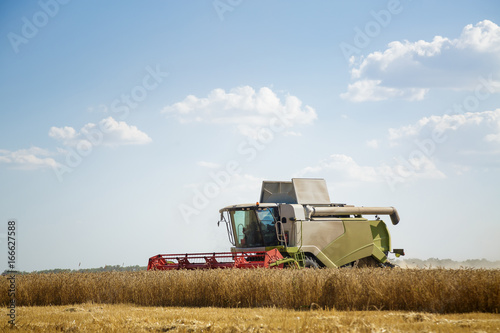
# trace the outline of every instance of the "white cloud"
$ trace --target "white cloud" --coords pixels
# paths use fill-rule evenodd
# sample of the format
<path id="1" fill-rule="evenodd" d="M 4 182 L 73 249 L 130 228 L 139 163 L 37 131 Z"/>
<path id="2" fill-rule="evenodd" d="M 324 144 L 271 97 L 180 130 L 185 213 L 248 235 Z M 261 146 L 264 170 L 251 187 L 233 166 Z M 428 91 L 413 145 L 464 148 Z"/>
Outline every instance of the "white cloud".
<path id="1" fill-rule="evenodd" d="M 406 160 L 399 158 L 395 158 L 391 160 L 391 165 L 386 163 L 375 166 L 364 166 L 357 163 L 352 157 L 342 154 L 333 154 L 326 159 L 322 160 L 314 166 L 310 166 L 303 169 L 297 174 L 298 177 L 309 176 L 316 176 L 328 179 L 340 184 L 387 182 L 391 185 L 397 182 L 402 183 L 417 179 L 439 179 L 446 178 L 445 174 L 439 170 L 433 161 L 428 157 L 421 154 L 413 156 Z"/>
<path id="2" fill-rule="evenodd" d="M 375 149 L 379 147 L 379 141 L 375 139 L 371 139 L 373 140 L 368 140 L 366 143 L 367 146 L 371 148 L 375 148 Z"/>
<path id="3" fill-rule="evenodd" d="M 348 85 L 347 92 L 341 94 L 342 98 L 357 102 L 393 99 L 420 100 L 424 98 L 429 90 L 433 88 L 472 90 L 477 87 L 479 77 L 485 77 L 494 76 L 490 89 L 500 93 L 500 83 L 498 79 L 500 72 L 500 27 L 491 21 L 485 20 L 473 25 L 467 25 L 458 39 L 452 39 L 436 36 L 429 42 L 421 40 L 413 43 L 408 41 L 394 41 L 388 44 L 388 48 L 382 52 L 374 52 L 365 57 L 352 58 L 351 78 L 355 81 Z"/>
<path id="4" fill-rule="evenodd" d="M 301 100 L 295 96 L 289 95 L 282 100 L 269 88 L 264 87 L 256 91 L 251 87 L 245 86 L 231 89 L 228 93 L 222 89 L 214 89 L 204 98 L 199 98 L 193 95 L 188 96 L 182 101 L 163 108 L 162 113 L 173 116 L 178 119 L 180 123 L 199 122 L 233 125 L 242 135 L 252 137 L 262 128 L 267 127 L 281 130 L 304 124 L 312 124 L 317 118 L 315 110 L 307 105 L 303 106 Z"/>
<path id="5" fill-rule="evenodd" d="M 471 23 L 464 28 L 460 39 L 457 40 L 458 47 L 463 48 L 471 48 L 483 52 L 491 52 L 496 53 L 500 52 L 500 30 L 498 26 L 494 23 L 488 20 L 485 20 L 480 22 L 474 26 Z"/>
<path id="6" fill-rule="evenodd" d="M 489 142 L 495 142 L 495 141 L 500 143 L 500 133 L 496 133 L 498 134 L 490 134 L 486 135 L 485 140 Z"/>
<path id="7" fill-rule="evenodd" d="M 294 136 L 298 137 L 302 136 L 302 133 L 293 131 L 287 131 L 282 134 L 285 136 Z"/>
<path id="8" fill-rule="evenodd" d="M 104 128 L 104 144 L 108 146 L 127 145 L 134 145 L 150 143 L 152 140 L 147 134 L 141 131 L 135 126 L 129 125 L 122 121 L 116 121 L 111 116 L 100 121 L 99 124 L 100 128 Z M 89 125 L 93 128 L 97 127 L 92 124 L 88 124 L 84 129 L 90 131 Z"/>
<path id="9" fill-rule="evenodd" d="M 153 140 L 145 133 L 141 131 L 135 126 L 129 125 L 122 121 L 117 121 L 111 117 L 100 120 L 98 124 L 90 123 L 85 125 L 77 132 L 74 128 L 66 126 L 61 128 L 53 127 L 49 130 L 49 136 L 63 143 L 63 145 L 72 147 L 79 146 L 95 145 L 114 146 L 147 144 Z"/>
<path id="10" fill-rule="evenodd" d="M 62 128 L 52 127 L 49 132 L 49 136 L 54 138 L 58 140 L 66 141 L 70 141 L 75 139 L 77 135 L 76 130 L 75 132 L 74 128 L 66 126 Z"/>
<path id="11" fill-rule="evenodd" d="M 32 147 L 28 149 L 22 149 L 15 151 L 4 150 L 0 150 L 0 163 L 4 163 L 9 164 L 16 168 L 21 169 L 37 169 L 49 167 L 53 167 L 57 166 L 57 162 L 52 158 L 48 156 L 54 155 L 47 150 L 37 147 Z"/>
<path id="12" fill-rule="evenodd" d="M 336 177 L 345 181 L 351 181 L 353 180 L 365 182 L 374 182 L 378 181 L 377 171 L 374 167 L 366 166 L 361 166 L 355 162 L 352 157 L 342 154 L 333 154 L 326 159 L 322 160 L 314 166 L 310 166 L 303 169 L 297 175 L 301 177 L 308 175 L 319 175 L 328 171 L 336 174 Z"/>
<path id="13" fill-rule="evenodd" d="M 348 92 L 340 94 L 340 97 L 344 99 L 348 99 L 354 102 L 373 101 L 379 101 L 388 99 L 399 98 L 412 101 L 415 100 L 422 100 L 429 89 L 421 88 L 409 88 L 403 89 L 381 86 L 381 80 L 368 80 L 360 80 L 348 85 Z"/>
<path id="14" fill-rule="evenodd" d="M 450 132 L 461 132 L 460 135 L 466 135 L 470 138 L 480 138 L 480 140 L 476 140 L 475 144 L 482 144 L 486 141 L 497 141 L 496 139 L 500 134 L 500 108 L 493 111 L 473 112 L 469 112 L 461 114 L 448 115 L 424 117 L 419 120 L 414 124 L 401 127 L 396 129 L 392 128 L 389 129 L 389 138 L 392 142 L 396 142 L 401 139 L 410 138 L 421 138 L 425 137 L 432 138 L 432 136 L 444 136 Z"/>
<path id="15" fill-rule="evenodd" d="M 209 205 L 215 206 L 214 209 L 219 209 L 224 206 L 235 204 L 254 202 L 258 200 L 263 178 L 248 174 L 237 173 L 229 174 L 217 180 L 207 174 L 204 182 L 190 183 L 183 185 L 189 198 L 185 201 L 200 211 Z M 224 170 L 210 171 L 214 175 L 225 174 Z M 204 193 L 214 193 L 209 196 Z M 201 200 L 195 202 L 195 197 Z M 204 202 L 204 204 L 199 203 Z"/>
<path id="16" fill-rule="evenodd" d="M 245 173 L 245 174 L 236 173 L 232 175 L 231 182 L 226 191 L 230 196 L 234 196 L 239 195 L 242 197 L 258 198 L 261 190 L 262 182 L 265 178 Z M 238 203 L 239 198 L 235 200 L 234 203 Z"/>
<path id="17" fill-rule="evenodd" d="M 220 168 L 220 164 L 215 163 L 211 162 L 203 161 L 198 161 L 197 164 L 202 167 L 212 169 Z"/>
<path id="18" fill-rule="evenodd" d="M 135 126 L 128 125 L 124 122 L 114 120 L 111 116 L 102 120 L 97 124 L 89 123 L 84 126 L 78 131 L 71 127 L 51 127 L 48 134 L 51 137 L 62 143 L 63 147 L 69 147 L 78 149 L 84 151 L 89 151 L 90 147 L 98 145 L 112 146 L 138 144 L 145 144 L 151 142 L 151 138 Z M 37 147 L 32 147 L 28 149 L 22 149 L 15 151 L 0 149 L 0 163 L 8 164 L 19 169 L 37 169 L 49 167 L 56 168 L 61 165 L 53 159 L 52 156 L 65 155 L 69 154 L 66 148 L 57 147 L 55 152 Z"/>
<path id="19" fill-rule="evenodd" d="M 424 117 L 415 123 L 397 128 L 389 128 L 389 145 L 407 150 L 412 149 L 438 160 L 442 163 L 446 163 L 455 168 L 459 167 L 461 171 L 468 170 L 467 166 L 474 164 L 484 166 L 500 166 L 500 108 L 493 111 L 471 112 L 460 114 Z"/>
<path id="20" fill-rule="evenodd" d="M 377 168 L 379 175 L 390 184 L 398 182 L 404 183 L 416 179 L 442 179 L 446 178 L 446 174 L 438 168 L 435 161 L 431 157 L 424 154 L 417 150 L 411 152 L 407 159 L 400 156 L 393 158 L 390 165 L 388 164 L 384 164 Z"/>
<path id="21" fill-rule="evenodd" d="M 456 175 L 462 175 L 470 171 L 472 169 L 468 166 L 458 165 L 452 164 L 451 166 Z"/>
<path id="22" fill-rule="evenodd" d="M 461 114 L 423 117 L 414 123 L 396 128 L 389 128 L 388 133 L 388 142 L 390 150 L 379 152 L 387 157 L 383 163 L 376 166 L 360 166 L 352 158 L 341 155 L 333 155 L 328 159 L 315 166 L 304 169 L 305 173 L 334 171 L 333 174 L 340 175 L 341 179 L 352 180 L 374 181 L 384 178 L 391 187 L 398 183 L 403 183 L 418 179 L 445 179 L 449 174 L 462 175 L 474 170 L 488 170 L 492 168 L 500 169 L 500 108 L 493 111 L 473 112 Z M 375 139 L 366 142 L 368 146 L 379 147 L 381 142 Z"/>

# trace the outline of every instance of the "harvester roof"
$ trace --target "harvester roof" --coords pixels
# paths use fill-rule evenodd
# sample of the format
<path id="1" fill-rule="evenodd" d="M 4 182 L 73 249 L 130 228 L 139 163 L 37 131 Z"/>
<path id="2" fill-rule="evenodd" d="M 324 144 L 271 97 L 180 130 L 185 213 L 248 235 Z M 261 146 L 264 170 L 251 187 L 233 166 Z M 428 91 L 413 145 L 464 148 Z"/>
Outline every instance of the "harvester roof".
<path id="1" fill-rule="evenodd" d="M 279 205 L 275 203 L 246 203 L 248 204 L 244 204 L 230 205 L 225 207 L 219 210 L 220 213 L 224 212 L 222 211 L 233 210 L 238 210 L 248 208 L 248 209 L 253 208 L 260 207 L 264 208 L 271 207 L 276 207 Z"/>

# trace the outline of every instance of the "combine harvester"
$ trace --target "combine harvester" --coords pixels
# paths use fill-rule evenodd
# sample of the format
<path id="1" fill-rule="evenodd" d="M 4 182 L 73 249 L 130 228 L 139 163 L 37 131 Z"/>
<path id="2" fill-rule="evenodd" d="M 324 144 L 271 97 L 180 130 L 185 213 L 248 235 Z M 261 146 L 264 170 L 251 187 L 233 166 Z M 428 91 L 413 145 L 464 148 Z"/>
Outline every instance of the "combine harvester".
<path id="1" fill-rule="evenodd" d="M 221 218 L 217 225 L 226 224 L 229 240 L 233 246 L 230 252 L 157 255 L 149 259 L 148 270 L 243 268 L 265 267 L 270 268 L 294 267 L 299 268 L 334 267 L 392 267 L 387 258 L 389 251 L 397 256 L 404 255 L 404 249 L 391 249 L 390 235 L 386 225 L 377 215 L 389 215 L 393 225 L 399 224 L 399 217 L 395 207 L 357 207 L 345 204 L 331 203 L 325 180 L 317 179 L 296 178 L 291 181 L 263 181 L 260 201 L 254 204 L 243 204 L 228 206 L 220 210 Z M 375 219 L 369 220 L 362 215 L 375 215 Z"/>

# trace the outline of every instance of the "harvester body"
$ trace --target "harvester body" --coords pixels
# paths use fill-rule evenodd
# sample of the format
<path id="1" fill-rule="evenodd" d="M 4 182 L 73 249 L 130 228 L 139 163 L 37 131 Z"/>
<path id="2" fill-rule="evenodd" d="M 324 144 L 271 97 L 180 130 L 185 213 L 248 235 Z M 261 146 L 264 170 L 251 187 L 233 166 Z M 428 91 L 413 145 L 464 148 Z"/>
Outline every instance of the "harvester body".
<path id="1" fill-rule="evenodd" d="M 351 205 L 331 203 L 325 181 L 321 179 L 304 179 L 296 178 L 291 181 L 263 182 L 259 203 L 228 206 L 220 210 L 221 220 L 227 223 L 229 239 L 233 245 L 231 250 L 235 252 L 252 251 L 266 251 L 277 248 L 286 257 L 293 257 L 302 266 L 339 267 L 349 265 L 367 265 L 374 266 L 387 264 L 387 254 L 392 251 L 390 235 L 386 224 L 377 215 L 388 215 L 394 225 L 399 223 L 399 215 L 394 207 L 356 207 Z M 376 215 L 375 219 L 369 220 L 362 215 Z M 404 250 L 398 249 L 394 251 L 397 255 L 404 254 Z"/>
<path id="2" fill-rule="evenodd" d="M 390 235 L 386 224 L 377 215 L 388 215 L 395 226 L 400 221 L 395 207 L 357 207 L 345 204 L 331 203 L 325 180 L 317 179 L 295 178 L 290 181 L 263 181 L 259 203 L 226 206 L 220 210 L 221 218 L 219 223 L 226 223 L 229 240 L 232 244 L 231 252 L 171 255 L 158 255 L 150 258 L 148 269 L 168 270 L 173 269 L 243 268 L 258 267 L 332 267 L 355 266 L 380 266 L 391 265 L 387 260 L 388 253 L 392 251 L 397 256 L 405 254 L 401 248 L 392 250 Z M 375 215 L 374 219 L 368 220 L 362 215 Z"/>

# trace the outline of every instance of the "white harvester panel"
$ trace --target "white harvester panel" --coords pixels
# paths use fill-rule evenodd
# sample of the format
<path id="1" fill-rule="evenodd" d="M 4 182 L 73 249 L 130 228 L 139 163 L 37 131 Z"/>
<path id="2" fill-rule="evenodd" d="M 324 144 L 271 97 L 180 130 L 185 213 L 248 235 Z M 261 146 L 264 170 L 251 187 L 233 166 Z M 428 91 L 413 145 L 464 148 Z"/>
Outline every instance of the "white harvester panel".
<path id="1" fill-rule="evenodd" d="M 331 203 L 325 179 L 314 179 L 294 178 L 291 182 L 287 181 L 264 181 L 262 186 L 260 202 L 265 203 L 283 203 L 290 204 L 313 205 L 328 205 Z"/>
<path id="2" fill-rule="evenodd" d="M 327 205 L 331 203 L 325 179 L 313 179 L 293 178 L 292 182 L 297 200 L 297 204 L 308 205 L 320 205 L 325 204 Z"/>

